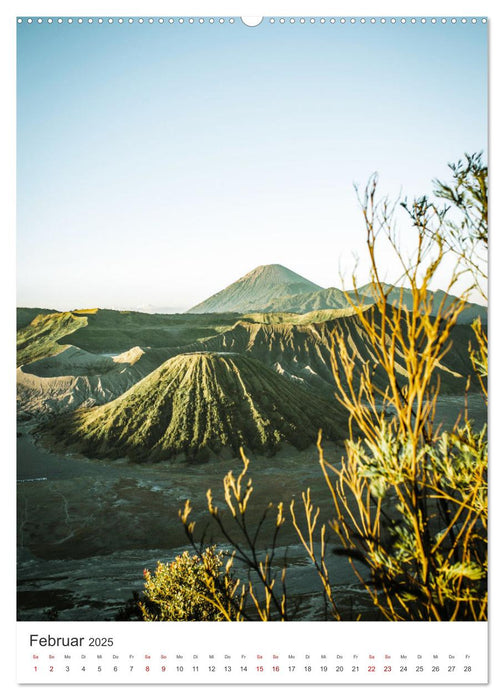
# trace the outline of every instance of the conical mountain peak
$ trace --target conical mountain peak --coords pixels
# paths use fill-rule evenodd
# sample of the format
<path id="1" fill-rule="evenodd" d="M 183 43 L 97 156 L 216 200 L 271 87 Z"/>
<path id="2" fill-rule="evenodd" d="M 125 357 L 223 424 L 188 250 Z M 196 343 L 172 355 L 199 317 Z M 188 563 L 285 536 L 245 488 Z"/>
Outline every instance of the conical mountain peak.
<path id="1" fill-rule="evenodd" d="M 233 312 L 243 313 L 253 311 L 260 311 L 267 307 L 272 299 L 298 294 L 309 293 L 321 290 L 321 287 L 291 270 L 279 264 L 258 266 L 235 282 L 189 310 L 192 313 L 210 313 Z"/>
<path id="2" fill-rule="evenodd" d="M 268 264 L 259 266 L 255 268 L 242 277 L 237 281 L 246 280 L 260 280 L 274 284 L 294 284 L 299 283 L 309 285 L 311 290 L 312 288 L 320 289 L 320 287 L 304 277 L 284 266 L 279 264 Z"/>
<path id="3" fill-rule="evenodd" d="M 273 453 L 284 442 L 303 449 L 316 440 L 319 428 L 327 438 L 338 439 L 347 435 L 347 416 L 334 401 L 328 402 L 303 389 L 253 358 L 231 352 L 188 352 L 173 357 L 121 396 L 105 405 L 77 411 L 47 427 L 49 432 L 73 448 L 93 457 L 129 457 L 137 461 L 161 461 L 183 453 L 190 460 L 204 461 L 223 448 L 230 448 L 236 455 L 241 446 L 260 453 Z"/>

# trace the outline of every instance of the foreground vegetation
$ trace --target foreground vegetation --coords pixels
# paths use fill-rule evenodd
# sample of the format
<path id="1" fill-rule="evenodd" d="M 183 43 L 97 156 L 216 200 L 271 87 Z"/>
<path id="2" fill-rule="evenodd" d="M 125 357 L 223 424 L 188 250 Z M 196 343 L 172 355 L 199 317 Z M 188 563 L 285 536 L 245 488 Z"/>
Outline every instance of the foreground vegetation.
<path id="1" fill-rule="evenodd" d="M 360 199 L 366 230 L 374 305 L 370 314 L 356 287 L 348 300 L 366 331 L 373 358 L 358 364 L 356 351 L 344 334 L 335 331 L 332 357 L 337 399 L 349 414 L 349 435 L 341 465 L 330 465 L 324 457 L 323 440 L 319 438 L 320 467 L 332 502 L 333 518 L 321 523 L 320 510 L 307 489 L 300 502 L 269 504 L 259 522 L 252 525 L 247 518 L 247 507 L 253 495 L 253 484 L 247 475 L 248 461 L 242 452 L 244 466 L 238 477 L 229 472 L 223 481 L 224 511 L 208 491 L 208 510 L 227 547 L 210 566 L 205 563 L 206 545 L 192 518 L 189 501 L 179 515 L 196 554 L 191 566 L 203 588 L 197 595 L 213 605 L 219 620 L 292 619 L 286 565 L 280 559 L 278 540 L 282 528 L 293 526 L 319 579 L 328 617 L 342 619 L 328 565 L 328 557 L 346 557 L 382 620 L 485 620 L 487 615 L 487 432 L 475 430 L 465 414 L 453 429 L 436 428 L 435 416 L 440 387 L 439 371 L 453 347 L 454 329 L 465 308 L 467 295 L 476 287 L 484 296 L 488 234 L 486 169 L 479 154 L 452 165 L 450 183 L 435 182 L 440 205 L 423 197 L 403 206 L 416 235 L 415 250 L 408 255 L 400 247 L 395 234 L 396 212 L 387 200 L 376 201 L 376 179 L 372 179 Z M 408 286 L 410 298 L 407 309 L 400 296 L 390 305 L 389 286 L 382 280 L 379 253 L 383 240 L 395 253 L 403 268 L 402 284 Z M 485 330 L 477 319 L 473 324 L 469 351 L 474 373 L 467 375 L 467 391 L 475 380 L 486 397 L 487 341 Z M 446 295 L 435 303 L 429 289 L 437 273 L 448 264 L 453 271 Z M 176 561 L 153 577 L 160 582 L 177 573 Z M 269 546 L 258 548 L 258 538 L 270 527 Z M 461 297 L 450 294 L 464 279 L 469 280 Z M 144 598 L 150 601 L 152 578 L 149 573 Z M 241 581 L 235 570 L 237 564 L 249 572 Z M 174 590 L 165 584 L 164 594 L 169 600 Z M 192 596 L 195 589 L 186 589 L 185 595 Z M 144 619 L 176 619 L 158 616 Z"/>

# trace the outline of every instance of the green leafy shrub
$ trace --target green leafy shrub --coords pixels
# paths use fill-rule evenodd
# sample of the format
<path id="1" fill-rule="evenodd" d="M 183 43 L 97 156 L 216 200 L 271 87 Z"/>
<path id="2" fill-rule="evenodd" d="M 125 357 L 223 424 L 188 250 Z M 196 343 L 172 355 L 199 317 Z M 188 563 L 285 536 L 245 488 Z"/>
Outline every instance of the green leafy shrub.
<path id="1" fill-rule="evenodd" d="M 143 598 L 139 603 L 144 621 L 215 621 L 224 620 L 225 616 L 220 607 L 220 602 L 233 597 L 233 586 L 231 580 L 221 571 L 223 558 L 221 552 L 216 552 L 215 547 L 209 547 L 200 555 L 191 555 L 186 551 L 167 564 L 159 562 L 153 575 L 148 569 L 144 571 L 145 580 Z"/>

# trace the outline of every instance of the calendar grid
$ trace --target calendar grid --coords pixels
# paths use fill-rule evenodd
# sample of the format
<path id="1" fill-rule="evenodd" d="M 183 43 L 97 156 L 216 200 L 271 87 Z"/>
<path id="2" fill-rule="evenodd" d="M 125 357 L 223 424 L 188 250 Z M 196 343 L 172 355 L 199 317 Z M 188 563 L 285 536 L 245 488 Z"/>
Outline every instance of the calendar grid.
<path id="1" fill-rule="evenodd" d="M 266 629 L 262 623 L 235 624 L 231 636 L 227 627 L 219 623 L 114 623 L 106 624 L 82 623 L 18 623 L 18 682 L 24 684 L 91 683 L 175 683 L 206 684 L 218 683 L 311 684 L 380 684 L 447 683 L 481 684 L 487 682 L 487 623 L 463 623 L 269 623 Z"/>

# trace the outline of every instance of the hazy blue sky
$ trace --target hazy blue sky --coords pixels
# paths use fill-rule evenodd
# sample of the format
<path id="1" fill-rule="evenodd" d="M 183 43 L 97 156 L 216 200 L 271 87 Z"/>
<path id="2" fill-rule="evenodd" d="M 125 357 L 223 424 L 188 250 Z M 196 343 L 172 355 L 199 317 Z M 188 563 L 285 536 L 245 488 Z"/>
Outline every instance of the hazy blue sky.
<path id="1" fill-rule="evenodd" d="M 447 176 L 446 164 L 467 153 L 486 149 L 487 129 L 486 24 L 329 24 L 270 24 L 268 20 L 251 29 L 240 23 L 110 24 L 19 24 L 18 34 L 18 305 L 64 308 L 93 306 L 131 308 L 148 305 L 186 309 L 261 264 L 281 263 L 321 285 L 340 286 L 339 269 L 351 272 L 354 252 L 363 258 L 364 229 L 353 188 L 354 183 L 364 184 L 372 171 L 379 171 L 382 193 L 413 195 L 430 191 L 432 178 Z"/>

